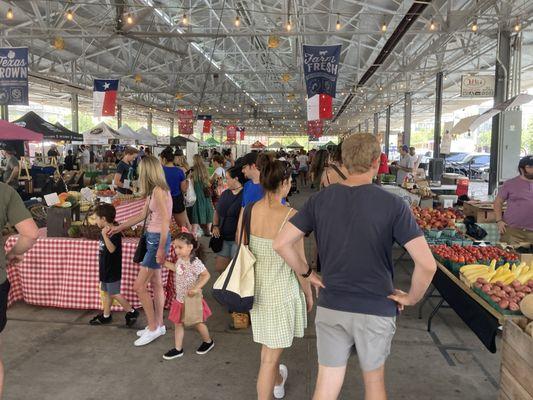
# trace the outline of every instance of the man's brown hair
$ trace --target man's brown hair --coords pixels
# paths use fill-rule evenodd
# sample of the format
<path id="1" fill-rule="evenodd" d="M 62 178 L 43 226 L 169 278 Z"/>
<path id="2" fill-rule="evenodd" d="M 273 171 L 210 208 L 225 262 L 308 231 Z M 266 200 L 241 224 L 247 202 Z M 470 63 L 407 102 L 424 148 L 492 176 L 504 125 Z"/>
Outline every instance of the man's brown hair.
<path id="1" fill-rule="evenodd" d="M 138 154 L 139 152 L 139 150 L 133 147 L 126 147 L 124 151 L 124 155 Z"/>
<path id="2" fill-rule="evenodd" d="M 343 164 L 351 174 L 367 173 L 372 167 L 372 162 L 380 157 L 381 151 L 379 143 L 376 137 L 367 133 L 362 134 L 353 134 L 344 140 L 342 146 L 342 158 Z"/>

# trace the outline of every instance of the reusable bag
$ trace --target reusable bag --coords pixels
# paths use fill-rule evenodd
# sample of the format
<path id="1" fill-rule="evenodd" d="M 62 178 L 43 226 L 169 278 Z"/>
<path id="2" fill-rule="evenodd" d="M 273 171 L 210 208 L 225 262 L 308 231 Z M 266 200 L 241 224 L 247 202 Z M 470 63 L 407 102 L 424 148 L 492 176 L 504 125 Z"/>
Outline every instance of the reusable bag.
<path id="1" fill-rule="evenodd" d="M 188 182 L 188 188 L 185 194 L 184 193 L 184 198 L 185 206 L 187 207 L 191 207 L 195 204 L 196 200 L 196 194 L 194 189 L 194 185 L 193 181 L 189 177 Z"/>
<path id="2" fill-rule="evenodd" d="M 229 266 L 220 276 L 214 284 L 213 289 L 213 297 L 220 303 L 233 312 L 246 312 L 252 309 L 254 298 L 255 275 L 254 266 L 256 261 L 255 257 L 249 249 L 248 245 L 250 236 L 250 226 L 251 214 L 253 203 L 244 208 L 243 221 L 240 234 L 239 247 L 235 256 L 232 260 Z M 246 242 L 243 238 L 246 229 Z"/>
<path id="3" fill-rule="evenodd" d="M 146 231 L 145 232 L 146 223 L 149 213 L 150 215 L 150 210 L 146 215 L 143 223 L 142 232 L 141 236 L 140 236 L 138 244 L 133 257 L 133 262 L 139 264 L 142 262 L 147 252 Z M 152 194 L 148 201 L 148 205 L 151 200 Z"/>
<path id="4" fill-rule="evenodd" d="M 187 295 L 184 300 L 184 309 L 183 314 L 182 321 L 185 326 L 191 326 L 203 322 L 203 297 L 201 292 L 191 297 Z"/>

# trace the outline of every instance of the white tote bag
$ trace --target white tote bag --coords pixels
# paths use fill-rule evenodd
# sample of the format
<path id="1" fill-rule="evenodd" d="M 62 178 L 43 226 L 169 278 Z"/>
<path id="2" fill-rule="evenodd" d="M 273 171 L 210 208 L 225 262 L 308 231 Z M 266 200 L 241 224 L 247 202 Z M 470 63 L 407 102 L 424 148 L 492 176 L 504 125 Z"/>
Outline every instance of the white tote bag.
<path id="1" fill-rule="evenodd" d="M 184 193 L 184 198 L 185 206 L 187 207 L 191 207 L 195 204 L 196 200 L 196 196 L 194 188 L 194 184 L 192 180 L 189 177 L 188 182 L 188 188 L 185 194 Z"/>

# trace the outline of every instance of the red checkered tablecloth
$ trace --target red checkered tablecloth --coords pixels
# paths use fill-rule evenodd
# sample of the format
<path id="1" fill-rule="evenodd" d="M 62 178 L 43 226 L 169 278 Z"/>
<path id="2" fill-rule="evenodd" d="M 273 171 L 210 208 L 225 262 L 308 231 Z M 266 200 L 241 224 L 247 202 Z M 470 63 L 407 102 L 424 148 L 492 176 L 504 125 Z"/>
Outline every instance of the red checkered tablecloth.
<path id="1" fill-rule="evenodd" d="M 15 265 L 8 265 L 7 273 L 11 288 L 8 299 L 8 306 L 17 301 L 22 300 L 29 304 L 43 306 L 73 309 L 101 309 L 99 282 L 98 251 L 98 241 L 81 239 L 41 237 L 30 251 L 26 253 L 22 262 Z M 138 239 L 134 238 L 123 238 L 122 247 L 123 256 L 121 293 L 135 307 L 139 307 L 140 303 L 134 290 L 133 285 L 140 267 L 132 262 Z M 163 268 L 162 275 L 167 308 L 175 294 L 173 273 Z M 17 236 L 11 236 L 6 242 L 6 251 L 10 250 L 17 240 Z M 114 306 L 113 310 L 120 310 L 120 307 Z M 45 236 L 46 228 L 40 232 Z"/>
<path id="2" fill-rule="evenodd" d="M 142 211 L 146 201 L 146 199 L 138 199 L 140 200 L 129 201 L 121 204 L 116 207 L 116 216 L 115 218 L 118 223 L 122 223 L 131 217 L 137 215 Z"/>

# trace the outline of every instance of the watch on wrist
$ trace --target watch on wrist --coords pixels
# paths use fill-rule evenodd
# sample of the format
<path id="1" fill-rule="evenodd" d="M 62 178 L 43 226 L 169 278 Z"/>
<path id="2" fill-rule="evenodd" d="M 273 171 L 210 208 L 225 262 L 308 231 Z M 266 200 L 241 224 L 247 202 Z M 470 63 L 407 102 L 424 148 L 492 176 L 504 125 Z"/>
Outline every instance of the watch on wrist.
<path id="1" fill-rule="evenodd" d="M 301 274 L 302 277 L 307 278 L 311 275 L 312 271 L 312 269 L 310 266 L 308 270 L 305 274 Z"/>

